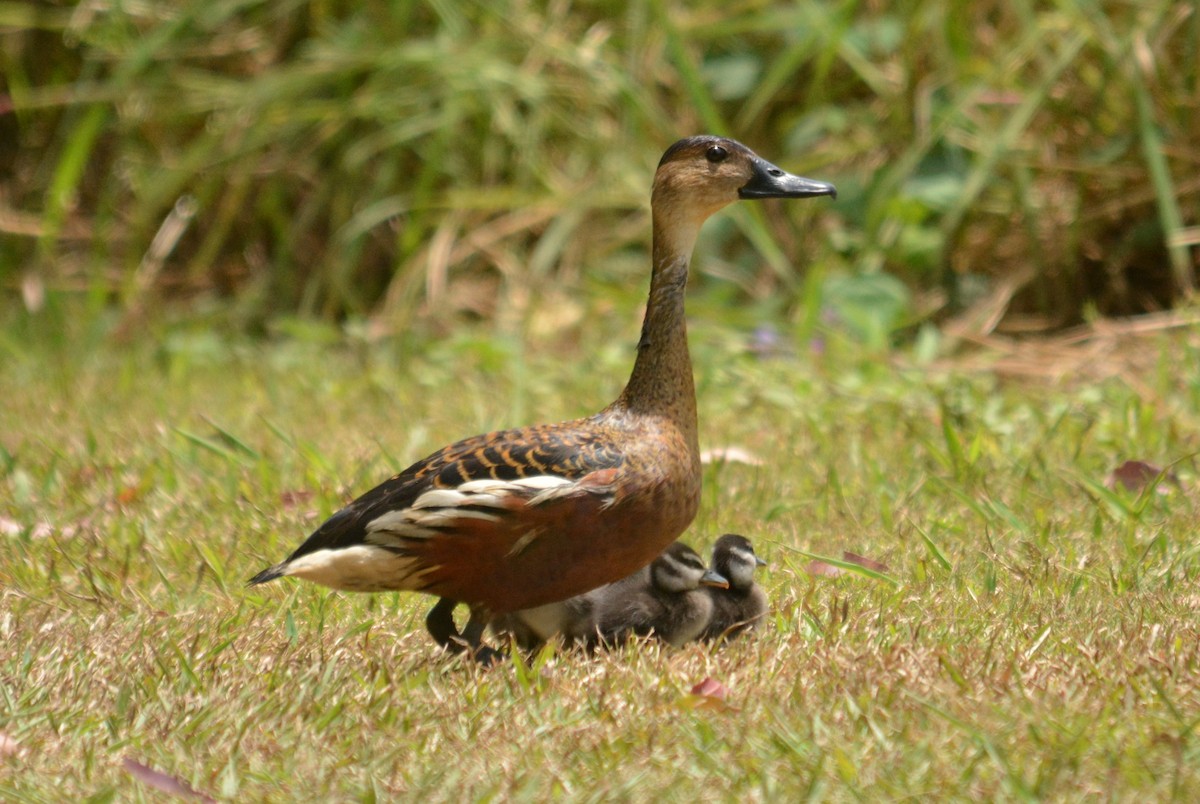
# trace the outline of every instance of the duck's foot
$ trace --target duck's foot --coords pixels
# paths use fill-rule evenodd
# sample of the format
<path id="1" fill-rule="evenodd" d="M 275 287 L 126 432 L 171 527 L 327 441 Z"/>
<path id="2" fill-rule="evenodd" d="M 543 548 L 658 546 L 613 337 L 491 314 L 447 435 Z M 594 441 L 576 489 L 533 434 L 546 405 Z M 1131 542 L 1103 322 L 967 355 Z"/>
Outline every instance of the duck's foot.
<path id="1" fill-rule="evenodd" d="M 462 633 L 461 639 L 470 653 L 472 659 L 482 666 L 489 667 L 499 663 L 506 658 L 504 654 L 482 643 L 482 637 L 487 624 L 488 618 L 478 611 L 473 609 Z"/>
<path id="2" fill-rule="evenodd" d="M 436 642 L 446 651 L 452 654 L 468 652 L 473 660 L 483 666 L 490 666 L 499 662 L 506 658 L 504 654 L 482 643 L 482 639 L 488 620 L 482 613 L 473 610 L 463 631 L 459 632 L 453 618 L 453 613 L 459 602 L 448 598 L 440 598 L 427 615 L 425 621 L 427 629 Z"/>
<path id="3" fill-rule="evenodd" d="M 427 629 L 439 646 L 452 653 L 457 653 L 463 650 L 460 634 L 453 619 L 453 612 L 459 601 L 441 597 L 427 615 L 425 621 Z"/>

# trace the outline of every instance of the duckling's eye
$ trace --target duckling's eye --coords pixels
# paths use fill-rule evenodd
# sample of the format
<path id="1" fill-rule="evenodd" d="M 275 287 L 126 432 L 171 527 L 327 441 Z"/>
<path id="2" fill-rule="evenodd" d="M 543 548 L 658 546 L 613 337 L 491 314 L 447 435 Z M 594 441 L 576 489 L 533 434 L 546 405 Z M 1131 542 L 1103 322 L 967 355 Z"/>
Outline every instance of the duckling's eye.
<path id="1" fill-rule="evenodd" d="M 728 155 L 727 149 L 719 145 L 713 145 L 707 150 L 706 155 L 707 160 L 711 163 L 719 163 L 725 160 Z"/>

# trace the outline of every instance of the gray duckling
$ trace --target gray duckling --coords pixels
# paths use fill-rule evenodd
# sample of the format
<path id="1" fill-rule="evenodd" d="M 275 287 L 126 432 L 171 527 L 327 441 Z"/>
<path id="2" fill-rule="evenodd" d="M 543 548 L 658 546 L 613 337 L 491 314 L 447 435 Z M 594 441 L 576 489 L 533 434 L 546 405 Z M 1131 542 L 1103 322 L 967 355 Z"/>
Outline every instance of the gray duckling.
<path id="1" fill-rule="evenodd" d="M 699 638 L 709 623 L 714 610 L 713 598 L 708 594 L 709 588 L 726 588 L 729 582 L 717 572 L 705 566 L 702 558 L 689 546 L 677 541 L 644 569 L 592 593 L 593 615 L 595 623 L 595 636 L 606 644 L 617 644 L 633 636 L 651 635 L 675 647 Z"/>
<path id="2" fill-rule="evenodd" d="M 767 565 L 765 561 L 757 556 L 749 540 L 738 534 L 729 533 L 720 537 L 714 546 L 712 557 L 712 569 L 728 580 L 728 588 L 711 588 L 704 591 L 710 596 L 713 606 L 713 613 L 703 635 L 704 639 L 732 638 L 754 628 L 766 613 L 768 606 L 766 592 L 753 580 L 756 568 Z"/>
<path id="3" fill-rule="evenodd" d="M 527 650 L 536 650 L 547 642 L 560 637 L 568 643 L 585 643 L 594 639 L 595 630 L 594 607 L 594 596 L 606 586 L 596 590 L 564 600 L 533 608 L 521 610 L 502 615 L 492 620 L 489 626 L 494 634 L 502 638 L 511 636 L 518 647 Z"/>

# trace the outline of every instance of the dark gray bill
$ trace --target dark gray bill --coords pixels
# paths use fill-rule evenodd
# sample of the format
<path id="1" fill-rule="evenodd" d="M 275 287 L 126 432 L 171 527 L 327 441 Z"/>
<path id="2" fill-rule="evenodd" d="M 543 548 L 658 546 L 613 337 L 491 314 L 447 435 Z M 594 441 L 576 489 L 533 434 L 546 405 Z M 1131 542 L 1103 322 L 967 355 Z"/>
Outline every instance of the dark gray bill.
<path id="1" fill-rule="evenodd" d="M 739 190 L 739 198 L 746 199 L 786 198 L 802 198 L 826 195 L 836 198 L 836 188 L 831 184 L 817 181 L 793 175 L 760 158 L 755 158 L 753 165 L 753 174 L 749 182 Z"/>

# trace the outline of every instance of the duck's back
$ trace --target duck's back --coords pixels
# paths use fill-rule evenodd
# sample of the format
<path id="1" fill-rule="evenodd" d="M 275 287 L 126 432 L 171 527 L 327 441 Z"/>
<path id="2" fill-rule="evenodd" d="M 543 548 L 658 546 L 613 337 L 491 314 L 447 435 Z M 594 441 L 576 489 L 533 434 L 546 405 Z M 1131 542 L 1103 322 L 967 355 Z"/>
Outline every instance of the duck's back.
<path id="1" fill-rule="evenodd" d="M 256 576 L 256 582 L 287 572 L 337 588 L 359 591 L 414 590 L 463 601 L 496 614 L 539 606 L 613 581 L 648 563 L 689 524 L 698 502 L 699 478 L 693 478 L 686 443 L 668 424 L 607 413 L 554 425 L 503 430 L 462 440 L 421 460 L 356 499 L 317 529 L 286 561 Z"/>

